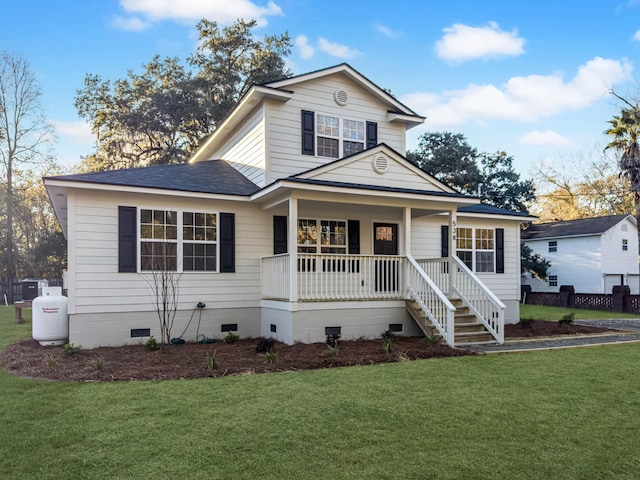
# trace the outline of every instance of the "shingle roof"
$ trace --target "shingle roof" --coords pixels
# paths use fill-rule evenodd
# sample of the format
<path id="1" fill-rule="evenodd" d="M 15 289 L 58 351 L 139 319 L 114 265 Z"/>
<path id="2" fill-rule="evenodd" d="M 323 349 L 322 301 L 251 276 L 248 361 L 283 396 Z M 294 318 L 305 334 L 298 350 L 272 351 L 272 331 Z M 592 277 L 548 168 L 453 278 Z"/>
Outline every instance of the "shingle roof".
<path id="1" fill-rule="evenodd" d="M 593 235 L 601 234 L 605 232 L 628 216 L 626 213 L 620 215 L 616 215 L 566 221 L 552 222 L 532 225 L 522 232 L 522 240 L 544 238 L 563 237 Z"/>
<path id="2" fill-rule="evenodd" d="M 360 189 L 401 193 L 412 194 L 462 198 L 473 198 L 461 193 L 433 191 L 396 187 L 364 184 L 332 181 L 315 179 L 309 179 L 294 176 L 285 178 L 284 180 L 297 183 L 335 187 L 339 187 L 356 189 Z"/>
<path id="3" fill-rule="evenodd" d="M 79 174 L 50 177 L 52 179 L 86 183 L 116 185 L 132 187 L 150 188 L 201 193 L 233 195 L 250 195 L 261 189 L 226 162 L 221 160 L 210 160 L 191 164 L 166 165 Z"/>
<path id="4" fill-rule="evenodd" d="M 458 212 L 499 215 L 519 216 L 526 217 L 532 217 L 528 212 L 519 212 L 506 209 L 486 204 L 476 204 L 474 205 L 465 206 L 457 209 Z"/>

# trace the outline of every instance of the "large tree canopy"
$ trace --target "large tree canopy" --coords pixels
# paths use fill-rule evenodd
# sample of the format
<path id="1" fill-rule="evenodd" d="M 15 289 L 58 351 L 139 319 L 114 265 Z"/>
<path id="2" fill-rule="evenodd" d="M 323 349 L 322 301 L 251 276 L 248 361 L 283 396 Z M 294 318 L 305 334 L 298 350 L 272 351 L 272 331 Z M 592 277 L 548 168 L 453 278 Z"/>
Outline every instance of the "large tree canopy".
<path id="1" fill-rule="evenodd" d="M 83 87 L 76 92 L 75 105 L 80 116 L 89 122 L 96 137 L 96 151 L 84 160 L 81 170 L 101 170 L 185 162 L 203 138 L 215 129 L 251 85 L 289 76 L 284 59 L 290 54 L 291 42 L 288 34 L 267 36 L 261 41 L 252 34 L 257 22 L 239 20 L 231 26 L 220 28 L 216 22 L 203 20 L 198 24 L 199 42 L 196 52 L 184 66 L 177 57 L 161 59 L 158 55 L 146 64 L 141 75 L 129 70 L 127 78 L 114 81 L 104 80 L 98 75 L 88 74 L 85 78 Z"/>
<path id="2" fill-rule="evenodd" d="M 418 148 L 407 153 L 408 158 L 423 170 L 462 193 L 481 196 L 484 203 L 521 212 L 527 211 L 526 204 L 535 198 L 535 190 L 532 180 L 520 180 L 520 175 L 513 170 L 513 158 L 501 150 L 493 154 L 485 153 L 478 153 L 477 149 L 469 145 L 464 135 L 447 132 L 426 132 L 420 136 Z"/>
<path id="3" fill-rule="evenodd" d="M 477 191 L 477 187 L 481 180 L 480 172 L 477 163 L 478 151 L 469 145 L 464 135 L 447 132 L 426 132 L 420 136 L 418 147 L 415 151 L 408 152 L 407 157 L 420 168 L 434 177 L 464 193 L 475 195 Z"/>

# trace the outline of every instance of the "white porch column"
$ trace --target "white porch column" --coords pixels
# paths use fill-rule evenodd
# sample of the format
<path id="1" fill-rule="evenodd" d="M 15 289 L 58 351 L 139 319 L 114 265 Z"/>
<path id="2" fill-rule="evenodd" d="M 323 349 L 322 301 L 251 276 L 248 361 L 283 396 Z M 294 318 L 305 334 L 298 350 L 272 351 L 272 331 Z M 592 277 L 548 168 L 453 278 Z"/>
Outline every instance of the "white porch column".
<path id="1" fill-rule="evenodd" d="M 404 207 L 404 253 L 405 257 L 412 254 L 411 246 L 412 238 L 412 226 L 411 207 Z M 411 287 L 410 283 L 411 283 L 410 271 L 408 267 L 408 260 L 405 259 L 403 264 L 404 274 L 405 298 L 409 299 L 409 288 Z"/>
<path id="2" fill-rule="evenodd" d="M 404 210 L 404 255 L 411 255 L 412 230 L 412 222 L 411 213 L 412 209 L 409 207 L 405 207 Z"/>
<path id="3" fill-rule="evenodd" d="M 288 230 L 289 238 L 288 238 L 290 267 L 289 268 L 289 290 L 290 294 L 289 301 L 295 303 L 298 301 L 298 280 L 297 240 L 298 216 L 298 208 L 297 199 L 293 197 L 289 199 L 289 210 L 288 214 L 289 226 Z"/>
<path id="4" fill-rule="evenodd" d="M 453 294 L 456 282 L 456 276 L 457 268 L 453 260 L 453 256 L 456 255 L 457 235 L 456 229 L 457 227 L 457 211 L 454 209 L 449 212 L 449 240 L 448 244 L 449 262 L 449 295 Z"/>

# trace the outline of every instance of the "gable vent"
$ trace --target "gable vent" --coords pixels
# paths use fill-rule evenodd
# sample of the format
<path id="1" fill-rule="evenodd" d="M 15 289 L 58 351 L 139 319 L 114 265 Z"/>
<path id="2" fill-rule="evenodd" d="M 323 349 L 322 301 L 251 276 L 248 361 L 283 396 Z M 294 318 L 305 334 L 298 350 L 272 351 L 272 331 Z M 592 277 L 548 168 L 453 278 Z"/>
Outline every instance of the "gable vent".
<path id="1" fill-rule="evenodd" d="M 345 90 L 339 89 L 334 92 L 334 99 L 337 104 L 341 106 L 344 106 L 348 104 L 349 98 L 348 94 Z"/>
<path id="2" fill-rule="evenodd" d="M 372 164 L 373 168 L 374 171 L 379 174 L 383 174 L 387 172 L 388 168 L 388 160 L 385 156 L 379 155 L 378 156 L 374 156 Z"/>

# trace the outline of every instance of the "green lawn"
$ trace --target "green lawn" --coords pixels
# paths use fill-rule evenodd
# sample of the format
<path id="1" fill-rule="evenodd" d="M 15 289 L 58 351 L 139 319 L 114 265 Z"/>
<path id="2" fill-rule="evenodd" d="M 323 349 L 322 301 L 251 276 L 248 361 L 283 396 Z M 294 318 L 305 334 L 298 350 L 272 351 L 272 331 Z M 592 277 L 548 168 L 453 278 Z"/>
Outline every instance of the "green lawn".
<path id="1" fill-rule="evenodd" d="M 640 398 L 638 391 L 640 344 L 524 354 L 468 357 L 346 368 L 182 381 L 95 383 L 59 383 L 21 379 L 0 370 L 0 478 L 77 478 L 338 479 L 348 478 L 381 479 L 575 479 L 640 478 Z M 30 335 L 30 321 L 23 325 L 13 324 L 13 310 L 0 308 L 0 349 L 21 337 Z"/>
<path id="2" fill-rule="evenodd" d="M 541 306 L 528 304 L 524 305 L 520 304 L 520 318 L 534 319 L 539 320 L 550 320 L 555 321 L 560 320 L 565 314 L 574 313 L 576 320 L 591 320 L 604 319 L 627 318 L 640 318 L 640 315 L 636 315 L 627 313 L 622 313 L 590 310 L 566 308 Z"/>

